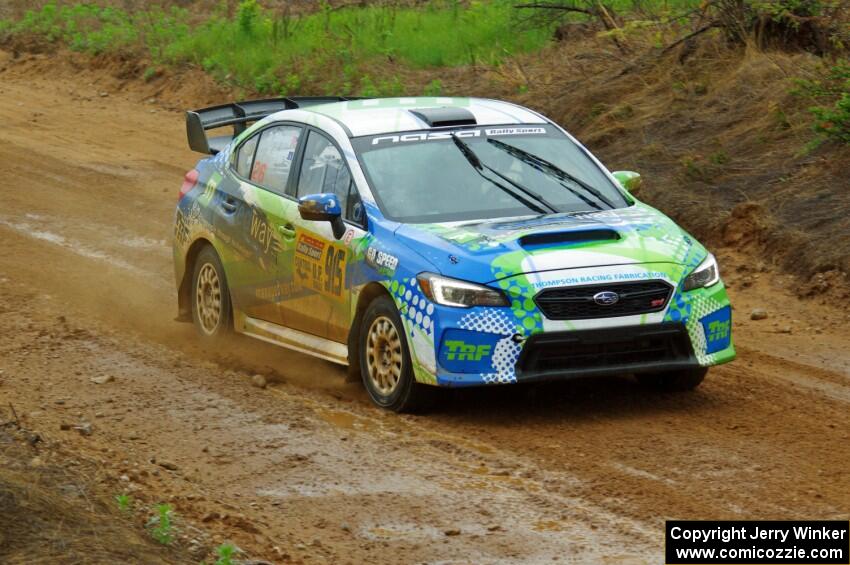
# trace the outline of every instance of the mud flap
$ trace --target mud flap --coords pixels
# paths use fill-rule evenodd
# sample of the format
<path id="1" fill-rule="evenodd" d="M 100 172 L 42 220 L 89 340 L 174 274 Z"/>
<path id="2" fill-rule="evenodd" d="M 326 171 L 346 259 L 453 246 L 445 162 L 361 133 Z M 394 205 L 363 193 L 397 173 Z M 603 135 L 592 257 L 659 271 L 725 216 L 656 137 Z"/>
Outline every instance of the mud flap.
<path id="1" fill-rule="evenodd" d="M 175 322 L 186 323 L 192 323 L 192 319 L 191 312 L 179 312 L 177 316 L 174 319 Z"/>
<path id="2" fill-rule="evenodd" d="M 346 368 L 346 374 L 344 382 L 346 383 L 361 382 L 361 376 L 359 359 L 352 361 L 351 356 L 351 348 L 349 344 L 348 366 Z"/>

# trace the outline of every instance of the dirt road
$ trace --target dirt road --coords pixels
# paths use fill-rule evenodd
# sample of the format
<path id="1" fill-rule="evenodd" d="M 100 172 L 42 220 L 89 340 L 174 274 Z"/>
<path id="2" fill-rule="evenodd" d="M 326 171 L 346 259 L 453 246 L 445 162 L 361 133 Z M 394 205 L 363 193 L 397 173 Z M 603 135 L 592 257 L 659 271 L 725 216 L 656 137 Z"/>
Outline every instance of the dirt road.
<path id="1" fill-rule="evenodd" d="M 172 321 L 176 313 L 170 253 L 171 218 L 182 175 L 197 159 L 187 150 L 181 113 L 147 102 L 147 95 L 96 82 L 96 76 L 70 70 L 40 74 L 0 53 L 0 262 L 0 404 L 12 403 L 28 425 L 99 465 L 103 487 L 128 492 L 144 502 L 170 501 L 181 518 L 212 533 L 211 544 L 230 538 L 252 555 L 275 562 L 384 563 L 658 562 L 663 549 L 663 521 L 668 518 L 847 518 L 850 511 L 850 355 L 847 312 L 812 301 L 801 303 L 786 291 L 792 279 L 751 264 L 729 250 L 718 250 L 736 309 L 737 362 L 714 370 L 697 392 L 679 395 L 651 394 L 625 378 L 470 391 L 445 396 L 438 410 L 426 416 L 396 416 L 372 408 L 358 384 L 345 384 L 343 372 L 334 366 L 247 339 L 237 339 L 225 350 L 200 350 L 191 327 Z M 62 424 L 92 423 L 92 435 L 60 430 Z M 250 385 L 253 373 L 265 374 L 273 384 L 264 390 Z M 770 311 L 767 321 L 749 321 L 749 310 L 758 306 Z M 92 379 L 112 376 L 113 381 L 97 385 Z"/>

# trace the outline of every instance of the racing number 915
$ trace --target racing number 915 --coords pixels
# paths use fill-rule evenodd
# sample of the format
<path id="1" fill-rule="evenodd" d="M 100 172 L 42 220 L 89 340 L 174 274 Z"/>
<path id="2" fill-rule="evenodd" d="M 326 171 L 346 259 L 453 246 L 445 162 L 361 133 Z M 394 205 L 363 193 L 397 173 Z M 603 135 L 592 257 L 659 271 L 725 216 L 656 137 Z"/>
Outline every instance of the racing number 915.
<path id="1" fill-rule="evenodd" d="M 325 262 L 325 293 L 332 294 L 337 296 L 341 295 L 343 283 L 343 272 L 345 260 L 345 249 L 329 246 Z"/>

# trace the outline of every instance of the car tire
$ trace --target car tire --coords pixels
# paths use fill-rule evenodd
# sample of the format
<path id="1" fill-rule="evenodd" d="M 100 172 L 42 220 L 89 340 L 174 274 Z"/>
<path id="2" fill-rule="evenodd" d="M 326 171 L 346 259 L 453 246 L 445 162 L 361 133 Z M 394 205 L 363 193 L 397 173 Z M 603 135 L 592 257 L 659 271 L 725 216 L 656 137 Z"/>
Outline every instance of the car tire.
<path id="1" fill-rule="evenodd" d="M 646 387 L 658 390 L 673 392 L 693 390 L 701 384 L 708 372 L 708 367 L 700 367 L 696 368 L 668 372 L 640 374 L 636 375 L 638 382 Z"/>
<path id="2" fill-rule="evenodd" d="M 230 332 L 232 328 L 232 311 L 229 291 L 223 267 L 217 254 L 211 246 L 206 246 L 199 253 L 194 264 L 191 292 L 191 302 L 192 318 L 196 329 L 203 339 L 212 341 L 217 340 Z"/>
<path id="3" fill-rule="evenodd" d="M 358 346 L 362 380 L 367 391 L 373 402 L 380 407 L 397 412 L 412 412 L 424 409 L 433 395 L 433 387 L 416 382 L 413 373 L 410 353 L 403 323 L 394 302 L 387 296 L 379 296 L 369 304 L 362 318 Z"/>

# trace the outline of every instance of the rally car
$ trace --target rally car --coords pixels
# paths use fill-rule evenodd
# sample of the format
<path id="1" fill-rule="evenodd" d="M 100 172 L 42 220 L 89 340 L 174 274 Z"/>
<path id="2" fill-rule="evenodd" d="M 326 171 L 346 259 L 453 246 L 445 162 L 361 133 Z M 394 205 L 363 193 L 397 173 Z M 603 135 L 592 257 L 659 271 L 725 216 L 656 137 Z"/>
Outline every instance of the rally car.
<path id="1" fill-rule="evenodd" d="M 419 407 L 434 387 L 517 383 L 577 376 L 635 374 L 641 382 L 675 391 L 698 387 L 710 366 L 730 361 L 736 356 L 731 339 L 731 309 L 714 255 L 662 213 L 634 198 L 641 179 L 636 172 L 610 172 L 564 129 L 534 111 L 510 103 L 485 99 L 436 97 L 377 99 L 295 97 L 232 103 L 186 113 L 189 147 L 207 155 L 184 177 L 174 222 L 174 255 L 180 321 L 193 321 L 203 339 L 218 339 L 232 330 L 349 367 L 349 375 L 361 378 L 375 404 L 398 412 Z M 224 127 L 233 129 L 213 138 L 207 131 Z"/>

